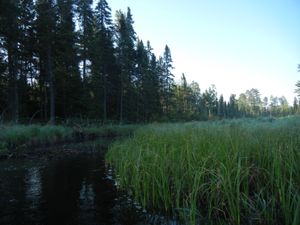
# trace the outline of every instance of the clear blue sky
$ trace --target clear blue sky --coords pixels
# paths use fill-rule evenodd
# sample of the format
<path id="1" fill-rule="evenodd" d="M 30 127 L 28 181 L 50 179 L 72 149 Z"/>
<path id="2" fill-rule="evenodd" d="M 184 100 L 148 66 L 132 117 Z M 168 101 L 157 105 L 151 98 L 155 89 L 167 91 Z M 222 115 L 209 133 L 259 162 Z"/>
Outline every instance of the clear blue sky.
<path id="1" fill-rule="evenodd" d="M 297 71 L 297 66 L 300 61 L 300 0 L 294 0 L 171 0 L 107 0 L 112 10 L 113 17 L 115 17 L 115 11 L 119 9 L 126 11 L 128 5 L 131 9 L 135 23 L 134 28 L 140 39 L 145 41 L 150 40 L 156 54 L 162 55 L 165 44 L 169 45 L 173 59 L 174 71 L 177 81 L 184 72 L 189 82 L 193 80 L 198 82 L 202 92 L 212 84 L 216 85 L 218 94 L 223 93 L 227 100 L 231 93 L 238 95 L 248 89 L 255 88 L 259 89 L 263 97 L 268 97 L 272 94 L 279 97 L 284 95 L 291 105 L 295 95 L 294 92 L 296 80 L 300 80 L 300 75 Z"/>

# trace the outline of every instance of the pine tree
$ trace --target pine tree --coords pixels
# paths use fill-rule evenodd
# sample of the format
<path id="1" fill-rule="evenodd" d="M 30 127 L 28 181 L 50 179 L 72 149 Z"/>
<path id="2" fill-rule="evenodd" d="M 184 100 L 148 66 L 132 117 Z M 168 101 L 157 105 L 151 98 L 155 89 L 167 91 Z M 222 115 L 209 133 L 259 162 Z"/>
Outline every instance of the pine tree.
<path id="1" fill-rule="evenodd" d="M 8 71 L 6 81 L 7 79 L 8 103 L 8 108 L 13 122 L 18 123 L 19 117 L 19 92 L 18 88 L 19 78 L 18 70 L 19 66 L 18 62 L 19 54 L 19 49 L 18 47 L 20 32 L 18 25 L 18 18 L 20 14 L 19 1 L 9 1 L 6 3 L 0 3 L 5 5 L 4 10 L 1 15 L 1 26 L 2 46 L 5 50 L 5 57 L 7 57 L 7 67 Z"/>
<path id="2" fill-rule="evenodd" d="M 78 1 L 74 3 L 77 5 L 76 11 L 78 15 L 80 27 L 79 25 L 79 42 L 80 50 L 79 48 L 80 55 L 80 59 L 82 63 L 82 73 L 83 83 L 85 86 L 87 82 L 88 70 L 88 63 L 91 59 L 90 57 L 90 53 L 92 49 L 92 45 L 94 25 L 94 20 L 93 11 L 91 7 L 93 0 L 76 0 Z"/>
<path id="3" fill-rule="evenodd" d="M 101 114 L 103 121 L 106 121 L 108 112 L 108 108 L 115 108 L 113 105 L 113 89 L 113 85 L 117 85 L 115 75 L 115 58 L 114 53 L 115 53 L 113 41 L 113 26 L 111 16 L 111 10 L 108 4 L 105 0 L 100 0 L 96 7 L 95 18 L 96 16 L 96 31 L 93 43 L 93 48 L 91 60 L 92 60 L 92 89 L 95 96 L 93 100 L 96 106 L 95 114 L 99 117 Z"/>
<path id="4" fill-rule="evenodd" d="M 166 44 L 162 60 L 162 72 L 161 76 L 162 88 L 163 101 L 164 107 L 164 111 L 166 115 L 168 115 L 170 110 L 171 100 L 173 94 L 174 76 L 172 73 L 172 69 L 174 69 L 173 65 L 172 64 L 173 62 L 170 49 L 169 48 Z"/>
<path id="5" fill-rule="evenodd" d="M 297 114 L 299 111 L 299 103 L 297 98 L 295 96 L 293 103 L 293 110 L 294 114 Z"/>
<path id="6" fill-rule="evenodd" d="M 28 0 L 24 1 L 20 1 L 19 6 L 20 13 L 19 18 L 19 30 L 20 34 L 19 39 L 19 89 L 20 109 L 20 113 L 24 117 L 30 117 L 38 111 L 40 111 L 36 103 L 37 100 L 31 95 L 35 92 L 34 87 L 36 81 L 38 70 L 38 56 L 36 50 L 36 30 L 34 25 L 34 21 L 36 16 L 34 1 L 32 0 Z"/>
<path id="7" fill-rule="evenodd" d="M 54 69 L 56 80 L 55 79 L 56 87 L 56 96 L 57 114 L 65 118 L 73 116 L 79 116 L 81 113 L 81 99 L 82 91 L 81 80 L 78 66 L 79 60 L 76 47 L 76 43 L 77 37 L 75 33 L 75 24 L 73 20 L 74 14 L 74 0 L 57 0 L 58 20 L 55 44 L 55 50 L 54 54 L 55 58 L 55 71 Z"/>
<path id="8" fill-rule="evenodd" d="M 147 95 L 147 91 L 149 80 L 149 61 L 147 52 L 145 48 L 142 40 L 137 41 L 136 54 L 136 68 L 135 75 L 136 79 L 135 84 L 137 91 L 137 99 L 138 97 L 137 106 L 137 115 L 139 119 L 144 120 L 146 119 L 146 114 L 148 114 L 149 108 L 149 104 L 148 100 L 150 100 Z"/>
<path id="9" fill-rule="evenodd" d="M 225 106 L 226 102 L 224 102 L 224 98 L 222 94 L 221 94 L 219 98 L 218 105 L 218 117 L 222 119 L 225 118 L 226 114 L 225 110 Z"/>
<path id="10" fill-rule="evenodd" d="M 37 49 L 39 56 L 39 84 L 41 95 L 41 99 L 44 99 L 41 102 L 41 110 L 46 120 L 48 117 L 48 107 L 50 108 L 50 123 L 53 124 L 55 123 L 55 77 L 53 69 L 54 65 L 54 47 L 56 36 L 57 25 L 56 22 L 58 17 L 57 16 L 56 8 L 53 0 L 39 0 L 36 2 L 37 8 L 37 16 L 36 23 L 37 31 L 38 49 Z M 48 104 L 48 98 L 50 98 L 50 102 L 49 107 Z"/>
<path id="11" fill-rule="evenodd" d="M 134 48 L 136 39 L 135 32 L 133 28 L 133 22 L 131 13 L 130 8 L 128 8 L 126 17 L 123 12 L 119 11 L 117 13 L 116 35 L 117 47 L 117 59 L 118 65 L 120 69 L 120 79 L 121 83 L 120 92 L 120 107 L 119 105 L 120 113 L 120 123 L 122 123 L 124 119 L 134 120 L 134 111 L 136 99 L 134 87 L 135 75 L 135 67 L 136 63 L 135 61 L 136 57 L 135 55 L 136 53 Z"/>
<path id="12" fill-rule="evenodd" d="M 159 69 L 156 57 L 154 53 L 152 53 L 152 48 L 149 41 L 147 41 L 147 44 L 146 49 L 148 57 L 149 63 L 147 77 L 147 82 L 145 86 L 145 96 L 148 100 L 148 113 L 146 113 L 146 120 L 148 121 L 151 119 L 156 119 L 160 117 L 162 112 L 161 108 L 160 99 L 160 84 L 159 80 L 160 78 Z"/>
<path id="13" fill-rule="evenodd" d="M 215 85 L 212 85 L 211 87 L 203 93 L 202 98 L 204 105 L 206 109 L 206 115 L 208 118 L 209 119 L 216 115 L 217 111 L 217 102 L 218 102 L 216 89 Z"/>
<path id="14" fill-rule="evenodd" d="M 234 118 L 238 115 L 237 110 L 237 103 L 236 96 L 235 94 L 231 94 L 230 97 L 229 102 L 227 107 L 228 115 L 229 118 Z"/>

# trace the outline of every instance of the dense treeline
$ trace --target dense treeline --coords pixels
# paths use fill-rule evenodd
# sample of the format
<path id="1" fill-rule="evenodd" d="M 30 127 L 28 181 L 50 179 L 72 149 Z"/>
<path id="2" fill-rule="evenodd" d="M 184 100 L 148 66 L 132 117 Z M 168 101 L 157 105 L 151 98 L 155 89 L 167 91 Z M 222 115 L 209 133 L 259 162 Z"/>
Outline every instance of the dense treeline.
<path id="1" fill-rule="evenodd" d="M 170 47 L 166 45 L 162 56 L 155 56 L 149 40 L 145 43 L 139 39 L 134 29 L 134 20 L 129 7 L 126 12 L 117 11 L 114 23 L 111 14 L 111 10 L 106 0 L 99 0 L 94 8 L 93 0 L 18 0 L 10 1 L 0 0 L 0 121 L 12 121 L 16 123 L 28 121 L 48 121 L 53 124 L 58 119 L 63 120 L 67 118 L 91 118 L 103 121 L 110 120 L 124 122 L 143 122 L 165 120 L 185 120 L 268 115 L 277 116 L 299 112 L 299 101 L 295 99 L 294 106 L 290 107 L 284 97 L 272 97 L 261 100 L 259 91 L 255 89 L 249 90 L 239 96 L 231 95 L 227 103 L 222 96 L 217 96 L 216 88 L 213 86 L 201 93 L 199 85 L 195 82 L 189 84 L 183 74 L 180 82 L 176 83 L 172 71 L 173 65 Z"/>

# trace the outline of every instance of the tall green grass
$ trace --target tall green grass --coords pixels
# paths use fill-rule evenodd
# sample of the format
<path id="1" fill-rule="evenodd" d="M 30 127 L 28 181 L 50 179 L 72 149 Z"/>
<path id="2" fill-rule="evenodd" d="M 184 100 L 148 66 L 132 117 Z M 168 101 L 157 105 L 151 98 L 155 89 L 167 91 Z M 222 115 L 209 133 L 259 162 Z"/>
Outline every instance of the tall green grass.
<path id="1" fill-rule="evenodd" d="M 133 131 L 139 127 L 139 125 L 101 125 L 97 126 L 95 125 L 86 127 L 78 125 L 69 126 L 55 125 L 56 126 L 48 125 L 4 125 L 0 126 L 0 151 L 9 151 L 13 149 L 19 148 L 21 146 L 28 147 L 36 145 L 45 144 L 50 144 L 55 143 L 58 141 L 71 140 L 69 141 L 86 140 L 104 136 L 111 137 L 130 136 L 133 132 Z"/>
<path id="2" fill-rule="evenodd" d="M 133 194 L 134 198 L 146 208 L 160 210 L 177 216 L 188 224 L 273 224 L 296 225 L 300 224 L 300 118 L 293 117 L 273 121 L 263 120 L 240 120 L 175 124 L 163 124 L 149 125 L 137 130 L 131 139 L 115 143 L 109 150 L 106 156 L 107 162 L 113 165 L 121 188 L 129 189 Z"/>
<path id="3" fill-rule="evenodd" d="M 39 125 L 31 125 L 27 126 L 23 125 L 8 125 L 6 126 L 0 126 L 0 150 L 7 150 L 12 149 L 18 147 L 22 145 L 31 145 L 47 143 L 51 142 L 55 142 L 58 140 L 63 140 L 67 138 L 71 138 L 73 131 L 71 128 L 60 126 L 55 126 L 47 125 L 43 126 Z"/>

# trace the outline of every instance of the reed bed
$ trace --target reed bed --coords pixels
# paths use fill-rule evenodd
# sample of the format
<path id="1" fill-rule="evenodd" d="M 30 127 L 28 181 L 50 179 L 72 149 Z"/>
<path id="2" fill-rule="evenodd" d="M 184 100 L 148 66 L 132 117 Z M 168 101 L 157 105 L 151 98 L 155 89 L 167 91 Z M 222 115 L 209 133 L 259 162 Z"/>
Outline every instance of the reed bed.
<path id="1" fill-rule="evenodd" d="M 159 210 L 171 215 L 176 215 L 184 224 L 265 224 L 296 225 L 300 224 L 300 117 L 292 117 L 275 120 L 239 120 L 208 122 L 200 122 L 173 124 L 156 124 L 144 126 L 136 131 L 132 138 L 115 143 L 109 150 L 106 156 L 107 163 L 113 165 L 120 188 L 129 190 L 133 195 L 134 199 L 148 209 Z"/>
<path id="2" fill-rule="evenodd" d="M 23 146 L 28 146 L 55 142 L 61 140 L 69 139 L 72 137 L 73 131 L 71 128 L 61 126 L 43 125 L 45 126 L 37 125 L 2 125 L 0 128 L 0 151 L 5 151 Z"/>

